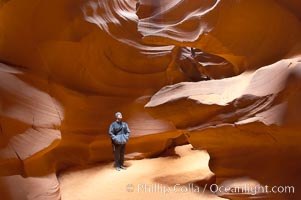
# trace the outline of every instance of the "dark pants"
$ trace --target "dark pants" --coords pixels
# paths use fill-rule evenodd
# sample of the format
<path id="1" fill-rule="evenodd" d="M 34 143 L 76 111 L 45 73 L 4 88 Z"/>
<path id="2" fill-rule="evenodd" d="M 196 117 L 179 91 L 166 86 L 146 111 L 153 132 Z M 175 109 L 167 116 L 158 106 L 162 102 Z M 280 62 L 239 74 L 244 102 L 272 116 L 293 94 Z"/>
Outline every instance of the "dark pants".
<path id="1" fill-rule="evenodd" d="M 124 156 L 126 144 L 117 144 L 113 142 L 112 143 L 113 148 L 114 156 L 115 167 L 119 167 L 123 165 L 124 163 Z"/>

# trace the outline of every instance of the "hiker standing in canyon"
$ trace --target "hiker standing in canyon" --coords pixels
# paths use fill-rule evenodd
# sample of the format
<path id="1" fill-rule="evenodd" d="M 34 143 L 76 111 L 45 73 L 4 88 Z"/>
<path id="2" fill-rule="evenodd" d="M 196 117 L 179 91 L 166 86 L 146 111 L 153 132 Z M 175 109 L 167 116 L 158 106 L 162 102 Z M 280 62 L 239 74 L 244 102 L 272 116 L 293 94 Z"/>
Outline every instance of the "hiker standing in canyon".
<path id="1" fill-rule="evenodd" d="M 126 170 L 126 168 L 124 165 L 124 156 L 126 144 L 129 138 L 130 130 L 127 124 L 127 123 L 122 121 L 122 115 L 120 112 L 116 112 L 118 113 L 115 113 L 116 121 L 115 121 L 110 125 L 109 132 L 110 138 L 111 136 L 113 150 L 114 154 L 114 161 L 116 170 L 119 171 L 122 169 Z"/>

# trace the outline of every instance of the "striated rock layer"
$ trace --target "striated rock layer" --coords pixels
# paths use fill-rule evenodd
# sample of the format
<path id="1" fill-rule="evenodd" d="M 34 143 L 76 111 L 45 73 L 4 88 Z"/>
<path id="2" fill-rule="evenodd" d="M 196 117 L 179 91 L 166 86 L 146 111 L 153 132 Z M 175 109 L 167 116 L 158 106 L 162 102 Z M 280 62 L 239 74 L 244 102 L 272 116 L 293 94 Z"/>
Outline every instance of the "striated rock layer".
<path id="1" fill-rule="evenodd" d="M 262 1 L 258 0 L 251 1 L 245 0 L 238 1 L 216 0 L 197 1 L 189 0 L 157 1 L 157 3 L 147 0 L 142 0 L 140 5 L 142 11 L 137 13 L 140 19 L 138 23 L 138 27 L 144 37 L 144 41 L 154 44 L 169 44 L 192 47 L 199 49 L 207 53 L 222 57 L 233 65 L 235 73 L 240 73 L 248 69 L 255 69 L 275 62 L 285 57 L 289 57 L 301 51 L 300 41 L 299 37 L 301 32 L 300 19 L 300 2 L 293 0 L 286 1 L 282 0 L 275 1 L 271 0 Z M 222 66 L 215 70 L 221 70 Z"/>
<path id="2" fill-rule="evenodd" d="M 54 0 L 50 2 L 35 0 L 0 0 L 0 177 L 0 189 L 6 199 L 60 199 L 59 183 L 56 176 L 59 171 L 71 166 L 112 160 L 112 150 L 107 131 L 116 111 L 122 111 L 131 129 L 131 139 L 127 147 L 127 159 L 138 159 L 156 156 L 173 146 L 190 143 L 196 147 L 207 148 L 211 157 L 210 166 L 219 181 L 228 178 L 249 176 L 269 184 L 286 183 L 289 179 L 294 185 L 300 168 L 297 157 L 300 152 L 298 145 L 299 93 L 299 60 L 291 58 L 300 56 L 300 3 L 295 0 L 242 0 L 238 1 L 220 0 L 193 1 L 169 0 L 160 1 L 146 0 Z M 285 165 L 291 170 L 282 173 Z M 16 191 L 13 185 L 20 185 L 20 190 Z"/>
<path id="3" fill-rule="evenodd" d="M 300 187 L 300 182 L 296 177 L 300 172 L 301 163 L 299 158 L 301 154 L 300 141 L 300 118 L 296 116 L 301 112 L 300 102 L 301 80 L 301 58 L 280 61 L 272 65 L 261 68 L 253 72 L 247 72 L 235 77 L 221 80 L 193 83 L 180 83 L 162 88 L 158 93 L 154 95 L 146 107 L 154 116 L 173 122 L 177 128 L 185 130 L 189 142 L 195 147 L 201 147 L 207 149 L 211 158 L 209 162 L 210 169 L 217 175 L 217 182 L 221 184 L 224 180 L 242 177 L 250 177 L 265 185 L 272 186 L 289 186 Z M 280 194 L 288 198 L 298 198 L 297 194 L 287 194 Z"/>

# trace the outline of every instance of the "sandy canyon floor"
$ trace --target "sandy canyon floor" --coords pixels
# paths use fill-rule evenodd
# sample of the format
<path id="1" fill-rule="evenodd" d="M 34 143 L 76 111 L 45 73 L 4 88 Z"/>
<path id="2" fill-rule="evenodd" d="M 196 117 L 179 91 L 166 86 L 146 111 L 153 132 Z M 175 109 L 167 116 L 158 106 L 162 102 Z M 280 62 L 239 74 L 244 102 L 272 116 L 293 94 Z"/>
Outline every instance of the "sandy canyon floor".
<path id="1" fill-rule="evenodd" d="M 204 190 L 206 183 L 208 186 L 213 174 L 208 167 L 209 156 L 207 152 L 203 150 L 193 150 L 191 145 L 185 145 L 174 148 L 172 155 L 155 158 L 139 160 L 126 160 L 127 170 L 116 171 L 113 166 L 112 162 L 79 169 L 71 169 L 60 174 L 59 179 L 61 188 L 62 200 L 77 200 L 122 199 L 199 199 L 222 199 L 208 190 Z"/>

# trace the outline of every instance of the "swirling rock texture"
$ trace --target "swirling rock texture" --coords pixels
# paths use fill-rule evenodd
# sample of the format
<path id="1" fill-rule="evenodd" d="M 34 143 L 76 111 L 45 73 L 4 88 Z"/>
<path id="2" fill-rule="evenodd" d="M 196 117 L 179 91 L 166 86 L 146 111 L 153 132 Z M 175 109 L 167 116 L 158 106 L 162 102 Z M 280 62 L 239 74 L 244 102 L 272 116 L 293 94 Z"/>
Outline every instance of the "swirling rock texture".
<path id="1" fill-rule="evenodd" d="M 219 183 L 231 178 L 250 177 L 263 184 L 301 186 L 296 177 L 300 174 L 300 139 L 299 132 L 300 96 L 301 2 L 296 0 L 207 0 L 203 1 L 187 0 L 54 0 L 50 2 L 35 0 L 1 0 L 0 5 L 0 108 L 1 113 L 0 187 L 4 199 L 61 199 L 57 174 L 63 169 L 72 166 L 112 160 L 111 144 L 107 132 L 110 122 L 114 120 L 113 112 L 119 111 L 123 113 L 132 130 L 131 139 L 127 148 L 127 159 L 137 159 L 157 156 L 171 146 L 188 143 L 208 150 L 210 157 L 209 165 Z M 299 198 L 297 193 L 285 198 Z"/>

